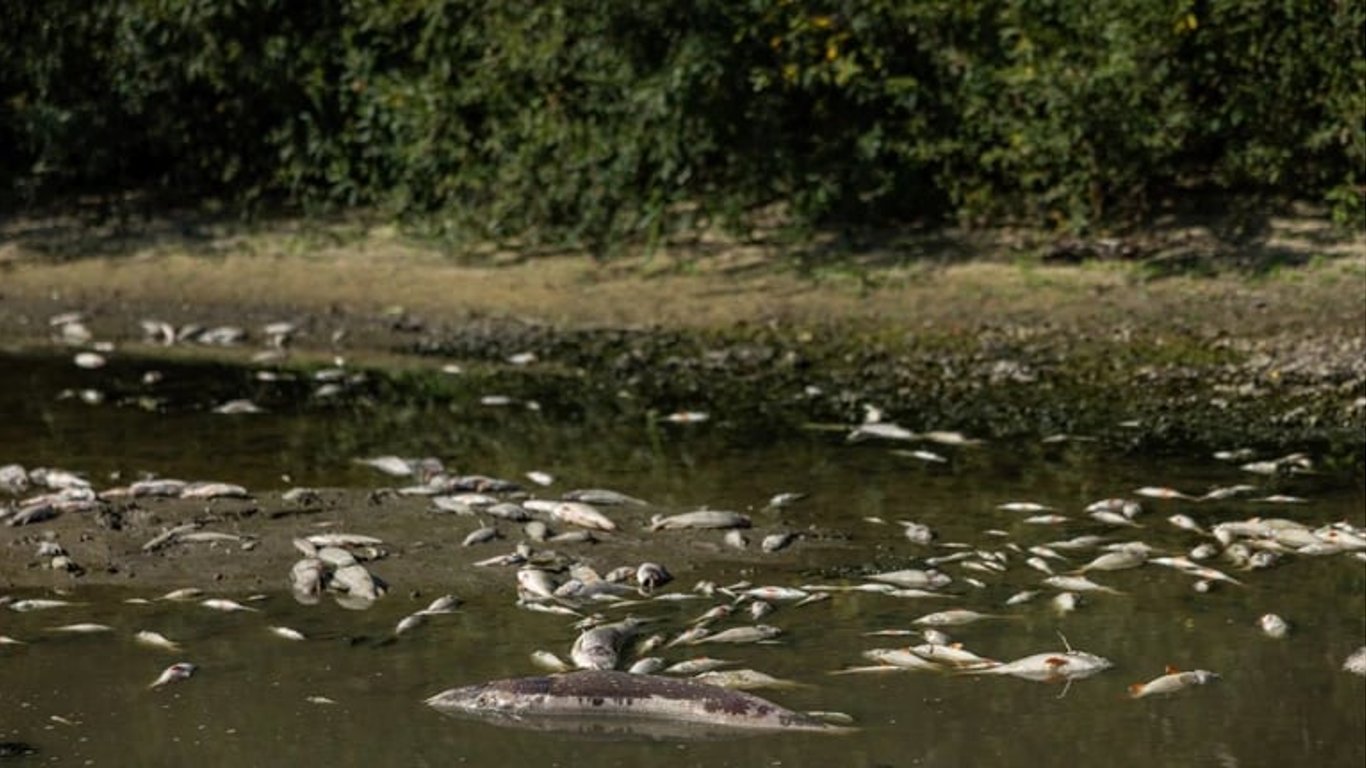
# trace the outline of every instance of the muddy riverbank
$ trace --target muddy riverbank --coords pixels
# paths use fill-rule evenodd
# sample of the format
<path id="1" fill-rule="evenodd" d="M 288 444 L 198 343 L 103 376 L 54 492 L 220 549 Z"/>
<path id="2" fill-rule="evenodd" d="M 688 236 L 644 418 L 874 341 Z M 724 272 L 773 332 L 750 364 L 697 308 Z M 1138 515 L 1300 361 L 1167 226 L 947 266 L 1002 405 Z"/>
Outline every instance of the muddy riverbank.
<path id="1" fill-rule="evenodd" d="M 450 364 L 567 400 L 635 403 L 648 412 L 701 411 L 744 429 L 755 424 L 859 421 L 869 405 L 916 429 L 960 429 L 991 440 L 1083 435 L 1128 450 L 1208 451 L 1216 448 L 1313 449 L 1359 467 L 1366 443 L 1366 245 L 1311 219 L 1271 220 L 1263 237 L 1230 244 L 1197 227 L 1153 236 L 1140 257 L 1065 263 L 1075 250 L 1000 234 L 916 239 L 879 251 L 814 260 L 783 258 L 777 246 L 700 244 L 602 264 L 572 253 L 527 259 L 509 251 L 456 252 L 405 239 L 391 228 L 277 224 L 262 228 L 145 225 L 130 234 L 36 222 L 9 222 L 0 255 L 0 336 L 11 349 L 53 345 L 52 315 L 79 310 L 94 336 L 133 353 L 247 361 L 266 344 L 263 326 L 283 320 L 297 326 L 284 353 L 305 365 L 343 356 L 352 364 L 399 371 L 420 391 L 447 386 L 412 379 Z M 233 347 L 149 343 L 140 324 L 150 318 L 173 325 L 240 326 L 247 336 Z"/>

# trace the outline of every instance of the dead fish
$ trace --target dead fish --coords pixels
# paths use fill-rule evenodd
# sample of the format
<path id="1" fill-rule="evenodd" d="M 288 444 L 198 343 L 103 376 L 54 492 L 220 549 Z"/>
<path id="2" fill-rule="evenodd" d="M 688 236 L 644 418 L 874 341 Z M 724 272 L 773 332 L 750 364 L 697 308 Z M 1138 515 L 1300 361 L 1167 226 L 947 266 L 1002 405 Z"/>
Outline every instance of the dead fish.
<path id="1" fill-rule="evenodd" d="M 941 665 L 925 658 L 913 652 L 907 648 L 878 648 L 868 650 L 863 652 L 863 657 L 878 663 L 909 670 L 938 671 L 944 669 Z"/>
<path id="2" fill-rule="evenodd" d="M 1097 521 L 1109 525 L 1142 528 L 1142 525 L 1134 522 L 1128 517 L 1122 514 L 1106 511 L 1091 512 L 1088 516 Z"/>
<path id="3" fill-rule="evenodd" d="M 1141 512 L 1141 506 L 1137 501 L 1121 498 L 1106 498 L 1091 503 L 1083 509 L 1088 514 L 1099 512 L 1107 512 L 1121 515 L 1131 519 Z"/>
<path id="4" fill-rule="evenodd" d="M 537 485 L 544 487 L 553 484 L 555 480 L 554 476 L 542 471 L 535 470 L 526 472 L 525 477 Z"/>
<path id="5" fill-rule="evenodd" d="M 746 597 L 769 601 L 795 601 L 804 599 L 809 596 L 808 592 L 797 588 L 777 586 L 761 586 L 748 589 L 743 592 Z"/>
<path id="6" fill-rule="evenodd" d="M 154 689 L 175 682 L 182 681 L 188 679 L 193 675 L 197 668 L 194 664 L 187 662 L 180 662 L 167 667 L 154 682 L 149 685 L 149 689 Z"/>
<path id="7" fill-rule="evenodd" d="M 920 437 L 925 440 L 943 445 L 952 446 L 975 446 L 984 443 L 981 439 L 970 438 L 957 431 L 951 431 L 933 430 L 923 433 Z"/>
<path id="8" fill-rule="evenodd" d="M 454 595 L 448 594 L 435 599 L 421 612 L 430 615 L 444 614 L 451 613 L 461 604 L 461 600 Z"/>
<path id="9" fill-rule="evenodd" d="M 987 619 L 1009 618 L 1005 616 L 985 614 L 965 609 L 954 609 L 924 615 L 912 621 L 915 625 L 936 627 L 943 626 L 959 626 Z"/>
<path id="10" fill-rule="evenodd" d="M 893 454 L 919 460 L 928 463 L 947 463 L 949 458 L 934 452 L 922 449 L 915 450 L 896 450 L 892 451 Z"/>
<path id="11" fill-rule="evenodd" d="M 662 565 L 650 562 L 644 562 L 636 569 L 635 576 L 636 581 L 640 588 L 649 592 L 672 581 L 673 577 Z"/>
<path id="12" fill-rule="evenodd" d="M 783 633 L 779 628 L 763 624 L 731 628 L 717 633 L 704 636 L 690 644 L 715 643 L 746 644 L 767 641 Z"/>
<path id="13" fill-rule="evenodd" d="M 1160 695 L 1173 693 L 1193 686 L 1206 684 L 1219 679 L 1219 675 L 1213 672 L 1205 670 L 1198 670 L 1183 672 L 1172 666 L 1168 666 L 1164 675 L 1146 683 L 1134 683 L 1129 686 L 1129 694 L 1131 698 L 1140 698 L 1151 695 Z"/>
<path id="14" fill-rule="evenodd" d="M 251 497 L 247 489 L 239 485 L 217 482 L 193 482 L 187 484 L 181 491 L 180 497 L 184 499 L 210 499 L 227 498 L 250 499 Z"/>
<path id="15" fill-rule="evenodd" d="M 353 564 L 337 567 L 332 572 L 329 588 L 345 592 L 348 596 L 362 600 L 371 601 L 378 599 L 382 593 L 382 587 L 364 566 Z"/>
<path id="16" fill-rule="evenodd" d="M 1026 590 L 1015 593 L 1005 601 L 1005 606 L 1012 606 L 1031 602 L 1041 593 L 1037 590 Z"/>
<path id="17" fill-rule="evenodd" d="M 535 650 L 530 655 L 531 660 L 535 666 L 553 672 L 567 672 L 574 669 L 573 665 L 566 662 L 551 652 L 543 650 Z"/>
<path id="18" fill-rule="evenodd" d="M 1342 670 L 1359 676 L 1366 677 L 1366 646 L 1363 646 L 1347 657 L 1342 666 Z"/>
<path id="19" fill-rule="evenodd" d="M 1101 592 L 1111 594 L 1123 594 L 1118 590 L 1099 584 L 1083 576 L 1067 576 L 1058 575 L 1045 578 L 1042 583 L 1057 590 L 1082 592 Z"/>
<path id="20" fill-rule="evenodd" d="M 593 530 L 612 531 L 616 530 L 616 524 L 589 504 L 569 501 L 557 503 L 549 511 L 550 516 L 557 521 Z"/>
<path id="21" fill-rule="evenodd" d="M 581 669 L 610 670 L 617 666 L 620 650 L 624 643 L 635 635 L 642 622 L 631 618 L 622 621 L 589 629 L 579 635 L 571 650 L 571 660 Z"/>
<path id="22" fill-rule="evenodd" d="M 847 442 L 856 442 L 872 438 L 896 441 L 913 441 L 918 439 L 918 435 L 905 428 L 893 423 L 880 421 L 860 425 L 852 430 L 847 436 Z"/>
<path id="23" fill-rule="evenodd" d="M 1055 550 L 1072 551 L 1094 548 L 1106 540 L 1104 537 L 1093 535 L 1081 535 L 1068 540 L 1051 542 L 1045 545 Z"/>
<path id="24" fill-rule="evenodd" d="M 734 730 L 811 731 L 833 733 L 845 732 L 849 729 L 827 724 L 824 720 L 790 710 L 750 694 L 690 680 L 597 670 L 534 678 L 502 680 L 445 691 L 428 699 L 426 704 L 446 713 L 491 717 L 504 724 L 521 724 L 547 717 L 557 723 L 576 716 L 597 718 L 613 716 L 663 724 L 689 724 L 687 732 L 697 736 L 704 726 Z"/>
<path id="25" fill-rule="evenodd" d="M 1261 616 L 1257 622 L 1259 628 L 1269 637 L 1276 639 L 1280 639 L 1287 636 L 1289 629 L 1288 623 L 1281 617 L 1273 613 L 1269 613 Z"/>
<path id="26" fill-rule="evenodd" d="M 775 609 L 774 605 L 768 601 L 756 599 L 750 602 L 748 609 L 751 619 L 756 622 L 774 611 Z"/>
<path id="27" fill-rule="evenodd" d="M 1051 604 L 1055 612 L 1061 615 L 1075 611 L 1082 603 L 1082 599 L 1079 594 L 1072 592 L 1061 592 L 1051 600 Z"/>
<path id="28" fill-rule="evenodd" d="M 996 505 L 996 509 L 1009 512 L 1028 513 L 1039 513 L 1052 510 L 1052 507 L 1038 503 L 1032 502 L 1007 502 Z"/>
<path id="29" fill-rule="evenodd" d="M 1025 560 L 1025 564 L 1029 567 L 1046 574 L 1051 575 L 1055 573 L 1052 567 L 1041 557 L 1034 556 Z"/>
<path id="30" fill-rule="evenodd" d="M 546 539 L 546 543 L 594 543 L 598 540 L 590 530 L 576 530 L 559 533 L 551 536 Z"/>
<path id="31" fill-rule="evenodd" d="M 723 537 L 723 542 L 733 548 L 743 550 L 747 548 L 749 541 L 747 537 L 738 529 L 729 529 Z"/>
<path id="32" fill-rule="evenodd" d="M 355 462 L 366 465 L 383 473 L 395 477 L 406 477 L 414 475 L 414 467 L 412 463 L 396 456 L 382 456 L 368 459 L 356 459 Z"/>
<path id="33" fill-rule="evenodd" d="M 429 614 L 420 611 L 409 615 L 400 620 L 395 627 L 394 633 L 397 637 L 415 629 L 425 623 Z"/>
<path id="34" fill-rule="evenodd" d="M 197 543 L 241 542 L 246 540 L 245 537 L 224 532 L 199 530 L 182 534 L 176 538 L 178 542 Z"/>
<path id="35" fill-rule="evenodd" d="M 936 537 L 935 532 L 928 526 L 914 522 L 902 520 L 897 522 L 903 526 L 903 533 L 906 539 L 914 543 L 922 545 L 929 545 Z"/>
<path id="36" fill-rule="evenodd" d="M 307 637 L 302 633 L 295 629 L 283 626 L 271 626 L 267 628 L 271 633 L 281 638 L 293 641 L 304 641 Z"/>
<path id="37" fill-rule="evenodd" d="M 771 497 L 765 508 L 777 510 L 785 508 L 803 499 L 807 498 L 808 494 L 797 492 L 787 492 L 777 494 Z"/>
<path id="38" fill-rule="evenodd" d="M 1117 551 L 1106 552 L 1078 568 L 1075 573 L 1081 574 L 1091 570 L 1112 571 L 1132 569 L 1143 565 L 1146 561 L 1148 556 L 1145 550 L 1133 549 L 1122 549 Z"/>
<path id="39" fill-rule="evenodd" d="M 710 420 L 710 413 L 699 411 L 677 411 L 661 417 L 661 421 L 678 424 L 687 424 L 702 423 Z"/>
<path id="40" fill-rule="evenodd" d="M 703 656 L 676 663 L 663 669 L 664 674 L 691 676 L 719 669 L 737 663 L 733 661 Z"/>
<path id="41" fill-rule="evenodd" d="M 107 625 L 92 623 L 77 623 L 73 624 L 47 628 L 49 631 L 70 634 L 99 634 L 113 631 L 113 628 Z"/>
<path id="42" fill-rule="evenodd" d="M 1178 528 L 1204 535 L 1208 533 L 1192 518 L 1183 514 L 1175 514 L 1168 517 L 1167 521 Z"/>
<path id="43" fill-rule="evenodd" d="M 796 534 L 789 532 L 783 532 L 766 536 L 761 542 L 761 547 L 762 551 L 769 553 L 777 552 L 787 547 L 797 538 Z"/>
<path id="44" fill-rule="evenodd" d="M 707 529 L 748 528 L 752 525 L 750 518 L 739 513 L 716 510 L 699 510 L 693 512 L 683 513 L 666 517 L 655 515 L 652 519 L 648 530 L 652 532 L 662 530 L 685 529 Z"/>
<path id="45" fill-rule="evenodd" d="M 203 590 L 196 588 L 190 587 L 176 589 L 162 595 L 155 599 L 163 601 L 185 601 L 195 599 L 203 595 Z"/>
<path id="46" fill-rule="evenodd" d="M 472 546 L 478 544 L 487 542 L 500 537 L 498 530 L 491 526 L 484 526 L 473 531 L 466 536 L 462 542 L 462 546 Z"/>
<path id="47" fill-rule="evenodd" d="M 660 672 L 668 664 L 665 660 L 659 657 L 646 657 L 636 660 L 627 670 L 630 674 L 645 675 L 653 675 Z"/>
<path id="48" fill-rule="evenodd" d="M 258 609 L 249 607 L 230 599 L 214 598 L 204 600 L 199 604 L 208 609 L 226 612 L 257 612 Z"/>
<path id="49" fill-rule="evenodd" d="M 1202 579 L 1214 581 L 1222 581 L 1238 585 L 1243 583 L 1215 569 L 1199 565 L 1186 557 L 1158 557 L 1150 558 L 1148 562 L 1155 564 L 1173 568 L 1189 575 Z"/>
<path id="50" fill-rule="evenodd" d="M 1242 484 L 1238 484 L 1233 486 L 1217 487 L 1212 489 L 1196 500 L 1202 501 L 1222 500 L 1257 491 L 1257 486 Z"/>
<path id="51" fill-rule="evenodd" d="M 1064 652 L 1042 653 L 1025 657 L 991 667 L 966 670 L 964 674 L 981 675 L 1006 675 L 1028 680 L 1044 682 L 1061 682 L 1087 678 L 1113 667 L 1113 663 L 1107 659 L 1093 654 L 1069 649 Z"/>
<path id="52" fill-rule="evenodd" d="M 543 598 L 553 598 L 557 585 L 549 572 L 538 568 L 522 568 L 517 573 L 518 591 L 528 595 Z"/>
<path id="53" fill-rule="evenodd" d="M 960 643 L 948 644 L 927 643 L 909 648 L 911 652 L 929 661 L 948 667 L 959 669 L 967 669 L 994 666 L 1001 662 L 981 656 L 964 649 Z"/>
<path id="54" fill-rule="evenodd" d="M 751 669 L 736 669 L 734 670 L 714 670 L 700 673 L 692 678 L 703 683 L 733 690 L 748 691 L 769 688 L 790 688 L 801 687 L 799 683 L 790 680 L 780 679 L 759 671 Z"/>
<path id="55" fill-rule="evenodd" d="M 1164 500 L 1197 500 L 1197 497 L 1192 496 L 1175 489 L 1167 487 L 1144 486 L 1134 490 L 1134 494 L 1143 497 Z"/>
<path id="56" fill-rule="evenodd" d="M 944 574 L 933 570 L 903 569 L 901 570 L 869 574 L 862 577 L 867 580 L 908 588 L 939 588 L 945 586 L 951 582 L 951 578 Z"/>
<path id="57" fill-rule="evenodd" d="M 626 505 L 635 506 L 650 506 L 650 502 L 612 490 L 595 488 L 572 490 L 562 494 L 562 500 L 591 504 L 610 506 Z"/>
<path id="58" fill-rule="evenodd" d="M 1038 525 L 1058 525 L 1066 522 L 1071 519 L 1068 516 L 1055 514 L 1049 514 L 1047 515 L 1036 515 L 1025 518 L 1021 522 L 1025 524 Z"/>
<path id="59" fill-rule="evenodd" d="M 0 645 L 26 645 L 28 643 L 6 635 L 0 635 Z"/>
<path id="60" fill-rule="evenodd" d="M 178 652 L 181 648 L 179 644 L 170 640 L 160 633 L 153 631 L 144 630 L 137 632 L 134 636 L 134 640 L 141 644 L 174 652 Z"/>
<path id="61" fill-rule="evenodd" d="M 7 606 L 12 610 L 18 612 L 28 612 L 40 610 L 46 610 L 71 606 L 80 604 L 58 599 L 29 599 L 12 602 Z"/>
<path id="62" fill-rule="evenodd" d="M 212 410 L 213 413 L 221 415 L 247 415 L 263 413 L 266 410 L 248 399 L 234 399 L 222 403 L 216 406 Z"/>
<path id="63" fill-rule="evenodd" d="M 1259 503 L 1284 504 L 1306 504 L 1310 500 L 1300 497 L 1282 494 L 1275 494 L 1264 497 L 1251 499 L 1252 502 Z"/>

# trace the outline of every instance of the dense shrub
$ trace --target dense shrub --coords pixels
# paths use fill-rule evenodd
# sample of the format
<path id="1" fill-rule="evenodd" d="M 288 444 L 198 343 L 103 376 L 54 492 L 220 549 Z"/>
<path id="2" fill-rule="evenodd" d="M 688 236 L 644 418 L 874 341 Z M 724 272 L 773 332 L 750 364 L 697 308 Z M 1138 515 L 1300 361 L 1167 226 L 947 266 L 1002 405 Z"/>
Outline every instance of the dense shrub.
<path id="1" fill-rule="evenodd" d="M 10 205 L 78 194 L 141 191 L 176 200 L 379 207 L 457 234 L 600 245 L 628 236 L 660 234 L 718 218 L 742 227 L 756 210 L 784 209 L 794 223 L 818 226 L 944 221 L 1018 221 L 1076 230 L 1144 214 L 1160 199 L 1187 191 L 1247 191 L 1330 201 L 1346 216 L 1359 216 L 1366 177 L 1366 5 L 1347 1 L 1151 0 L 945 0 L 845 2 L 782 0 L 617 3 L 600 0 L 350 0 L 320 4 L 269 0 L 7 0 L 0 26 L 0 192 Z"/>

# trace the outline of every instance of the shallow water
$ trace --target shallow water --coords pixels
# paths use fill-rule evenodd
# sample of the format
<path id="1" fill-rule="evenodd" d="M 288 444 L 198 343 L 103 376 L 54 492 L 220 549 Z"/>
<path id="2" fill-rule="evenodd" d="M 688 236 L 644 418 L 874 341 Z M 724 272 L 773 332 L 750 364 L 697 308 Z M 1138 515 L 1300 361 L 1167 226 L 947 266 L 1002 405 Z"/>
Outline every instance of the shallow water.
<path id="1" fill-rule="evenodd" d="M 0 609 L 0 632 L 30 644 L 0 647 L 0 741 L 24 741 L 40 751 L 18 764 L 171 765 L 582 765 L 1040 765 L 1362 765 L 1366 760 L 1366 680 L 1340 671 L 1344 658 L 1366 641 L 1366 563 L 1340 555 L 1288 558 L 1275 569 L 1235 574 L 1247 583 L 1197 595 L 1187 576 L 1155 566 L 1092 577 L 1125 593 L 1089 596 L 1077 612 L 1059 618 L 1044 601 L 1005 609 L 1004 598 L 1041 577 L 1014 558 L 1004 575 L 969 574 L 949 564 L 951 600 L 900 600 L 880 595 L 846 594 L 806 607 L 782 606 L 764 620 L 785 630 L 777 646 L 703 646 L 665 654 L 673 660 L 706 653 L 803 683 L 803 688 L 758 693 L 791 708 L 847 711 L 861 730 L 848 736 L 777 734 L 704 742 L 616 740 L 508 729 L 441 716 L 421 703 L 434 692 L 491 678 L 536 674 L 527 654 L 542 647 L 566 657 L 575 633 L 567 619 L 515 610 L 511 572 L 501 588 L 467 595 L 461 610 L 393 641 L 394 623 L 444 589 L 437 572 L 418 599 L 404 583 L 366 612 L 297 604 L 287 593 L 268 590 L 258 613 L 218 614 L 191 603 L 124 604 L 155 591 L 73 584 L 74 607 L 22 614 Z M 671 591 L 685 590 L 697 579 L 791 585 L 834 581 L 857 570 L 911 567 L 955 540 L 995 550 L 1099 532 L 1181 552 L 1201 540 L 1162 519 L 1179 510 L 1206 524 L 1260 514 L 1319 524 L 1337 520 L 1366 523 L 1366 498 L 1358 482 L 1332 473 L 1267 482 L 1210 459 L 1114 457 L 1081 444 L 1044 449 L 1032 444 L 935 449 L 951 459 L 941 467 L 894 455 L 884 443 L 848 445 L 835 433 L 740 434 L 726 428 L 726 413 L 701 426 L 649 425 L 630 407 L 557 403 L 548 395 L 543 410 L 479 406 L 476 396 L 387 402 L 372 385 L 359 385 L 343 398 L 312 399 L 309 384 L 263 385 L 241 369 L 119 359 L 103 371 L 76 370 L 66 359 L 0 356 L 0 464 L 53 465 L 88 473 L 98 489 L 147 473 L 238 482 L 258 491 L 297 484 L 367 489 L 393 483 L 350 459 L 383 454 L 437 455 L 461 470 L 516 479 L 533 468 L 557 475 L 556 489 L 606 486 L 671 507 L 752 508 L 780 490 L 811 494 L 781 514 L 757 511 L 753 540 L 778 527 L 814 532 L 786 554 L 700 557 L 696 538 L 647 536 L 638 557 L 671 564 L 687 541 L 689 557 Z M 1060 631 L 1074 647 L 1110 658 L 1115 668 L 1067 687 L 1006 678 L 910 673 L 830 677 L 840 667 L 863 664 L 860 651 L 909 643 L 864 632 L 909 626 L 915 616 L 956 606 L 1013 617 L 946 630 L 977 653 L 1003 660 L 1061 648 Z M 1243 481 L 1310 498 L 1310 504 L 1145 502 L 1144 528 L 1114 532 L 1081 516 L 1085 503 L 1147 485 L 1168 485 L 1194 492 Z M 1126 685 L 1155 678 L 1168 665 L 1217 671 L 1222 681 L 1162 698 L 1128 700 Z M 1063 527 L 1028 526 L 994 506 L 1010 499 L 1043 502 L 1075 518 Z M 674 631 L 713 603 L 695 600 L 634 609 Z M 867 516 L 914 519 L 938 530 L 940 545 L 926 549 L 903 540 L 897 526 L 866 523 Z M 0 530 L 1 557 L 28 559 L 40 527 Z M 183 658 L 201 667 L 191 680 L 151 692 L 146 687 L 166 665 Z M 207 411 L 231 397 L 252 397 L 271 411 L 232 418 Z M 131 634 L 154 628 L 185 646 L 180 655 L 137 646 Z M 1279 613 L 1293 626 L 1286 640 L 1265 638 L 1253 623 L 1265 612 Z M 113 634 L 58 637 L 47 628 L 77 622 L 108 623 Z M 57 393 L 88 386 L 112 393 L 95 407 Z M 296 627 L 311 639 L 295 644 L 267 633 L 269 624 Z M 141 409 L 134 400 L 149 393 L 165 399 L 158 413 Z M 151 366 L 166 376 L 155 388 L 139 384 Z M 423 537 L 431 517 L 413 518 L 412 537 Z M 45 595 L 37 589 L 6 589 L 15 598 Z M 968 574 L 987 582 L 983 590 L 962 583 Z M 1007 540 L 982 533 L 990 527 L 1009 531 Z"/>

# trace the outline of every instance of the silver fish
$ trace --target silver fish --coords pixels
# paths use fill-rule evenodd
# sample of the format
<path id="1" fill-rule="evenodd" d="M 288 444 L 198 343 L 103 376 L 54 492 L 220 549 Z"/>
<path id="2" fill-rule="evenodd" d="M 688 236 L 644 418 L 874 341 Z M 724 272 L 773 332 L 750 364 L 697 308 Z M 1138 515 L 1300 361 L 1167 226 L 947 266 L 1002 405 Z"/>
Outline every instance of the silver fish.
<path id="1" fill-rule="evenodd" d="M 751 669 L 736 669 L 734 670 L 716 670 L 704 672 L 694 676 L 694 680 L 711 685 L 734 690 L 748 691 L 769 688 L 798 688 L 800 684 L 790 680 L 780 679 L 759 671 Z"/>
<path id="2" fill-rule="evenodd" d="M 210 609 L 225 612 L 254 612 L 258 610 L 229 599 L 215 598 L 212 598 L 201 601 L 200 605 Z"/>
<path id="3" fill-rule="evenodd" d="M 8 607 L 12 610 L 18 612 L 28 612 L 40 610 L 46 610 L 77 605 L 79 604 L 63 600 L 55 599 L 29 599 L 27 600 L 21 600 L 10 603 Z"/>
<path id="4" fill-rule="evenodd" d="M 179 644 L 170 640 L 163 635 L 154 631 L 144 630 L 136 633 L 134 637 L 135 641 L 141 644 L 170 651 L 177 652 L 181 649 Z"/>
<path id="5" fill-rule="evenodd" d="M 1005 618 L 1001 616 L 986 614 L 964 609 L 955 609 L 927 614 L 917 618 L 912 623 L 917 625 L 937 627 L 942 626 L 959 626 L 986 619 Z"/>
<path id="6" fill-rule="evenodd" d="M 559 503 L 552 507 L 549 513 L 554 520 L 588 529 L 606 531 L 615 531 L 617 527 L 615 523 L 589 504 L 578 502 L 569 501 Z"/>
<path id="7" fill-rule="evenodd" d="M 1064 652 L 1042 653 L 1021 658 L 992 667 L 968 670 L 966 674 L 983 675 L 1006 675 L 1024 679 L 1045 682 L 1060 682 L 1087 678 L 1112 667 L 1113 663 L 1107 659 L 1085 652 L 1070 650 Z"/>
<path id="8" fill-rule="evenodd" d="M 1131 698 L 1140 698 L 1151 695 L 1161 695 L 1173 693 L 1193 686 L 1206 684 L 1221 678 L 1218 674 L 1205 670 L 1198 670 L 1182 672 L 1173 667 L 1168 666 L 1165 674 L 1146 683 L 1135 683 L 1129 686 L 1129 694 Z"/>
<path id="9" fill-rule="evenodd" d="M 1117 590 L 1097 583 L 1083 576 L 1050 576 L 1041 581 L 1045 585 L 1060 590 L 1082 592 L 1101 592 L 1111 594 L 1122 594 Z"/>
<path id="10" fill-rule="evenodd" d="M 113 628 L 107 625 L 92 623 L 77 623 L 68 625 L 54 627 L 50 627 L 48 631 L 65 633 L 70 634 L 99 634 L 113 631 Z"/>
<path id="11" fill-rule="evenodd" d="M 666 517 L 658 516 L 653 517 L 648 530 L 652 532 L 661 530 L 684 529 L 706 529 L 749 528 L 752 522 L 747 516 L 734 512 L 715 510 L 699 510 L 693 512 L 683 513 Z"/>
<path id="12" fill-rule="evenodd" d="M 1263 614 L 1258 620 L 1257 624 L 1264 634 L 1272 638 L 1279 639 L 1283 638 L 1288 634 L 1289 626 L 1287 622 L 1281 617 L 1273 613 Z"/>
<path id="13" fill-rule="evenodd" d="M 194 664 L 187 662 L 180 662 L 167 667 L 154 682 L 149 685 L 149 688 L 154 689 L 168 684 L 174 682 L 182 681 L 188 679 L 193 675 L 197 668 Z"/>
<path id="14" fill-rule="evenodd" d="M 667 674 L 690 676 L 719 669 L 737 662 L 703 656 L 679 662 L 665 668 L 663 672 Z"/>
<path id="15" fill-rule="evenodd" d="M 305 635 L 297 630 L 288 627 L 280 626 L 269 626 L 269 631 L 276 636 L 293 641 L 302 641 L 306 639 Z"/>
<path id="16" fill-rule="evenodd" d="M 691 644 L 712 643 L 728 643 L 737 644 L 756 643 L 769 640 L 779 635 L 783 632 L 776 627 L 761 624 L 749 626 L 735 627 L 713 634 L 706 635 Z"/>
<path id="17" fill-rule="evenodd" d="M 574 669 L 573 665 L 561 659 L 553 653 L 543 650 L 532 651 L 530 655 L 532 661 L 536 666 L 551 672 L 567 672 Z"/>

